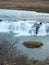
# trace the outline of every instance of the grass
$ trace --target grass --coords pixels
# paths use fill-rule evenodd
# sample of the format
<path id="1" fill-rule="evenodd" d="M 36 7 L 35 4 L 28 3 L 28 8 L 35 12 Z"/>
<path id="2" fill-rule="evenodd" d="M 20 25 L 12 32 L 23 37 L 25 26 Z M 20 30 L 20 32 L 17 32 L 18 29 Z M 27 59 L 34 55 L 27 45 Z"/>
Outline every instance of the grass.
<path id="1" fill-rule="evenodd" d="M 28 48 L 37 48 L 42 46 L 43 44 L 43 43 L 35 41 L 29 41 L 25 42 L 22 44 Z"/>
<path id="2" fill-rule="evenodd" d="M 20 2 L 13 1 L 15 2 L 9 1 L 0 1 L 0 8 L 3 9 L 12 9 L 25 10 L 29 10 L 36 11 L 41 12 L 39 11 L 44 12 L 49 12 L 49 1 L 45 1 L 47 2 L 44 1 L 34 2 L 27 2 L 23 1 L 25 2 L 18 1 Z"/>

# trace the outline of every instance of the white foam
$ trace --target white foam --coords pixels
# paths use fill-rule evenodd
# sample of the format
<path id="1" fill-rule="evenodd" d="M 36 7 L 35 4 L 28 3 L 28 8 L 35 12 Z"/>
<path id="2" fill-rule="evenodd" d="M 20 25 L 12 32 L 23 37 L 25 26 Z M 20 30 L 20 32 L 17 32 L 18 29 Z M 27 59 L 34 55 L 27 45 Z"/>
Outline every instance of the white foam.
<path id="1" fill-rule="evenodd" d="M 43 19 L 42 21 L 44 20 L 45 22 L 47 19 L 46 18 L 47 18 L 47 15 L 49 17 L 49 14 L 48 13 L 38 13 L 34 11 L 22 11 L 22 10 L 4 10 L 4 9 L 0 9 L 0 15 L 2 15 L 2 17 L 0 17 L 2 19 L 2 18 L 6 18 L 6 19 L 3 19 L 3 21 L 2 22 L 0 22 L 0 32 L 13 32 L 13 33 L 16 33 L 16 35 L 15 36 L 17 36 L 17 35 L 20 36 L 21 35 L 21 36 L 25 36 L 25 35 L 36 35 L 35 31 L 36 32 L 36 27 L 34 26 L 34 23 L 39 24 L 40 23 L 40 21 L 38 21 L 38 17 L 41 17 L 42 16 L 42 17 L 46 17 L 46 18 Z M 39 36 L 41 35 L 41 36 L 44 36 L 44 35 L 49 35 L 49 32 L 46 31 L 47 28 L 49 30 L 48 27 L 49 27 L 49 24 L 48 23 L 44 23 L 40 27 L 38 31 L 38 34 L 37 34 Z M 14 21 L 13 19 L 18 19 Z M 9 18 L 11 19 L 9 20 Z M 8 16 L 6 17 L 6 16 Z M 5 17 L 4 17 L 5 16 Z M 11 18 L 10 17 L 11 17 Z M 46 19 L 46 20 L 45 19 Z M 13 21 L 12 20 L 13 20 Z M 49 21 L 49 20 L 48 21 Z"/>

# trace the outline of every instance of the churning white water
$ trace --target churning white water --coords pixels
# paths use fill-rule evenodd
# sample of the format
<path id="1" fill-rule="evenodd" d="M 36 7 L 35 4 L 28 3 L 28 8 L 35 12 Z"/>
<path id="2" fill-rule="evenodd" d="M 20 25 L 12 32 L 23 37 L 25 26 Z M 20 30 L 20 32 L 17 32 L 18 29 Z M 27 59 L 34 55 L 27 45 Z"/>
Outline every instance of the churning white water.
<path id="1" fill-rule="evenodd" d="M 14 10 L 8 10 L 0 9 L 0 32 L 12 32 L 17 34 L 15 36 L 19 35 L 17 36 L 22 35 L 43 35 L 41 36 L 45 35 L 48 35 L 49 33 L 49 14 L 47 13 L 40 13 L 33 11 L 28 11 Z"/>
<path id="2" fill-rule="evenodd" d="M 48 35 L 49 33 L 49 14 L 47 13 L 40 13 L 33 11 L 28 11 L 14 10 L 8 10 L 0 9 L 0 32 L 12 32 L 17 34 L 15 36 L 19 35 L 17 36 L 22 35 L 43 35 L 41 36 L 45 35 Z M 40 22 L 42 22 L 42 23 L 40 26 Z"/>
<path id="3" fill-rule="evenodd" d="M 19 35 L 17 36 L 21 35 L 19 36 L 24 35 L 22 36 L 31 35 L 38 35 L 38 36 L 42 35 L 40 36 L 49 35 L 49 23 L 42 23 L 41 26 L 39 22 L 38 24 L 36 20 L 36 22 L 32 21 L 24 21 L 12 22 L 11 22 L 4 21 L 0 22 L 0 32 L 9 32 L 7 33 L 11 32 L 15 33 L 15 36 Z"/>

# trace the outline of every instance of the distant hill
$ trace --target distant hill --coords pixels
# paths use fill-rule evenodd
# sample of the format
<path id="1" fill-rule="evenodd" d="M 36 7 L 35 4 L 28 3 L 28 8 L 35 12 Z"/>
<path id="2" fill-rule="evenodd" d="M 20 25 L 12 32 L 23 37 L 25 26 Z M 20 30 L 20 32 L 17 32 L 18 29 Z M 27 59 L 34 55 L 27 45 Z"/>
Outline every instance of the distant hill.
<path id="1" fill-rule="evenodd" d="M 0 9 L 10 9 L 23 10 L 30 10 L 40 12 L 40 11 L 43 12 L 48 12 L 49 14 L 49 0 L 0 0 Z"/>
<path id="2" fill-rule="evenodd" d="M 31 2 L 42 1 L 49 1 L 49 0 L 0 0 L 1 1 L 11 1 L 22 2 Z"/>

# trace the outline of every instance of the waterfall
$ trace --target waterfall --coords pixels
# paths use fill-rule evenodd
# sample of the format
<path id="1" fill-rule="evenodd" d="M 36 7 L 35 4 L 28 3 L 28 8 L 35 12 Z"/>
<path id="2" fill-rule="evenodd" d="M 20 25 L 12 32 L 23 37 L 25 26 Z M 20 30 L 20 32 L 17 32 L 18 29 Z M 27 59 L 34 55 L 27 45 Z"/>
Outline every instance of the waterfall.
<path id="1" fill-rule="evenodd" d="M 10 32 L 16 33 L 16 36 L 18 34 L 18 35 L 38 35 L 39 36 L 41 35 L 41 36 L 47 35 L 49 33 L 49 25 L 45 23 L 42 23 L 41 25 L 39 24 L 37 26 L 34 25 L 34 23 L 33 24 L 30 24 L 30 22 L 29 21 L 26 21 L 26 23 L 24 21 L 22 22 L 21 21 L 18 21 L 18 22 L 10 22 L 10 23 L 9 22 L 0 22 L 0 32 L 8 32 L 9 33 Z M 36 29 L 39 26 L 39 27 L 37 31 Z M 39 32 L 36 34 L 36 31 Z M 32 21 L 33 22 L 33 21 Z M 37 24 L 37 23 L 36 24 Z"/>
<path id="2" fill-rule="evenodd" d="M 46 30 L 46 24 L 42 23 L 41 27 L 39 28 L 38 35 L 43 35 L 41 36 L 47 35 Z"/>
<path id="3" fill-rule="evenodd" d="M 8 10 L 0 9 L 0 32 L 5 32 L 9 33 L 10 32 L 15 33 L 16 36 L 19 35 L 17 36 L 22 35 L 32 35 L 30 36 L 37 35 L 39 36 L 42 35 L 40 36 L 49 35 L 49 14 L 47 13 L 40 13 L 33 11 L 29 11 L 15 10 Z M 41 23 L 43 24 L 40 24 Z"/>

